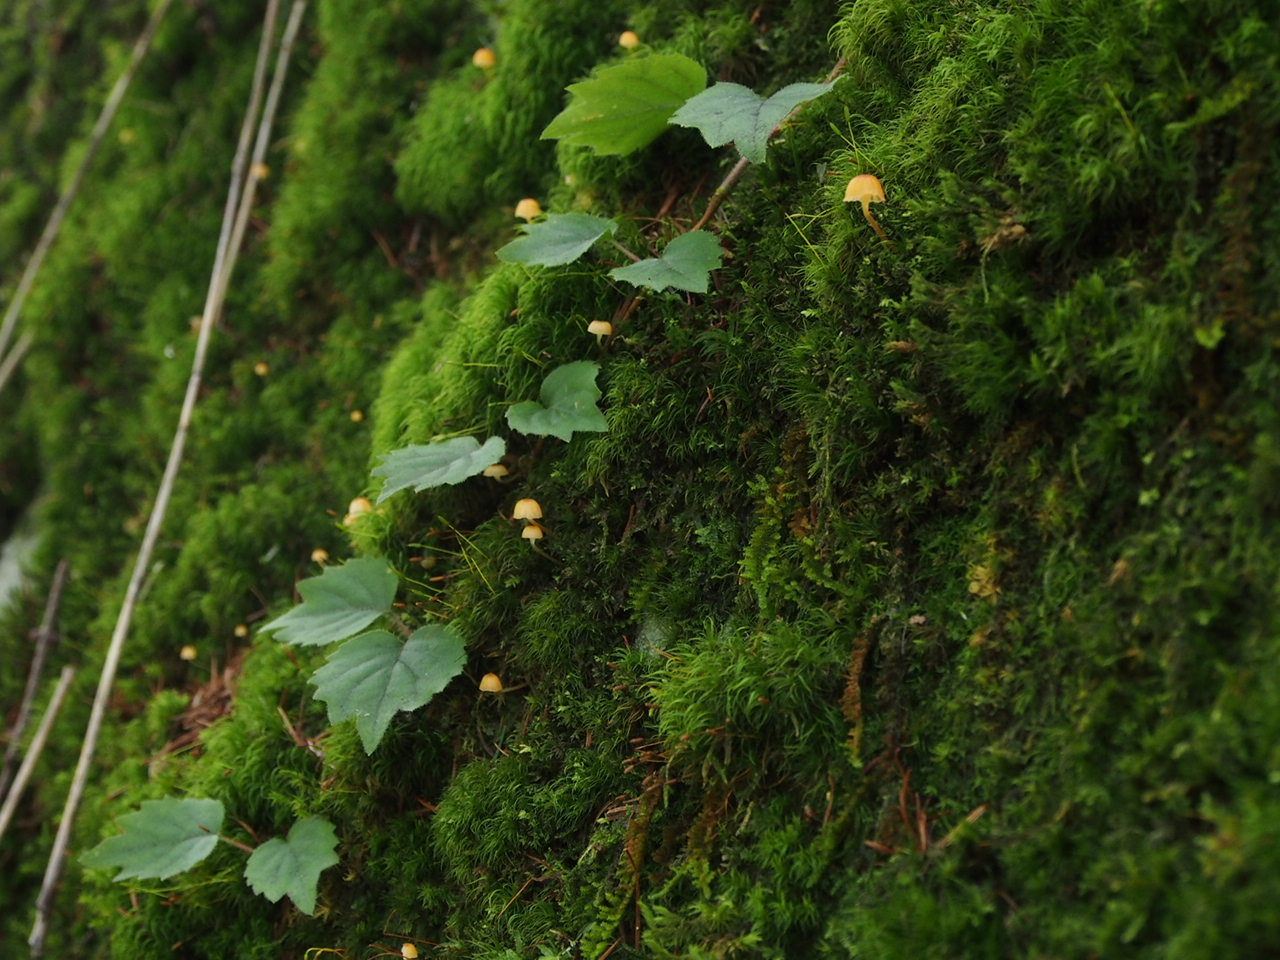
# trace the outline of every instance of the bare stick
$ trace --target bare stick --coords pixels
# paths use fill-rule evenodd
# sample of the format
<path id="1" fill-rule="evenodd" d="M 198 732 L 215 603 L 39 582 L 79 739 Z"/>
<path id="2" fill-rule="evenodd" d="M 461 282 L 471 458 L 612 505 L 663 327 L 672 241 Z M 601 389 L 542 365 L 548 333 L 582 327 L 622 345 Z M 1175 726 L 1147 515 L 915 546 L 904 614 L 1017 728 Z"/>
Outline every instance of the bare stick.
<path id="1" fill-rule="evenodd" d="M 34 635 L 34 651 L 28 674 L 27 683 L 17 716 L 9 735 L 10 740 L 6 750 L 0 775 L 0 798 L 4 798 L 14 772 L 14 764 L 30 718 L 31 709 L 36 696 L 49 650 L 56 635 L 53 625 L 60 605 L 68 574 L 69 566 L 67 559 L 63 557 L 55 571 L 41 622 Z"/>
<path id="2" fill-rule="evenodd" d="M 76 671 L 73 667 L 68 666 L 63 668 L 57 685 L 15 778 L 11 789 L 0 809 L 0 838 L 4 835 L 16 809 L 21 795 L 42 752 L 53 724 L 60 710 L 67 691 Z"/>
<path id="3" fill-rule="evenodd" d="M 0 392 L 2 392 L 7 383 L 21 363 L 33 342 L 33 335 L 28 331 L 21 337 L 0 363 Z"/>
<path id="4" fill-rule="evenodd" d="M 4 356 L 32 286 L 98 151 L 138 68 L 149 49 L 154 36 L 173 0 L 160 0 L 150 19 L 135 43 L 129 63 L 116 82 L 91 133 L 88 148 L 80 164 L 67 187 L 59 199 L 25 268 L 13 297 L 0 324 L 0 356 Z M 0 377 L 0 390 L 3 386 L 6 377 Z M 20 356 L 11 364 L 16 368 Z"/>
<path id="5" fill-rule="evenodd" d="M 220 310 L 225 293 L 224 272 L 232 256 L 230 245 L 247 165 L 251 137 L 263 99 L 267 67 L 278 15 L 279 0 L 268 2 L 252 88 L 235 155 L 215 261 L 186 392 L 172 446 L 104 662 L 80 754 L 37 901 L 35 921 L 28 941 L 34 958 L 42 957 L 53 898 L 62 872 L 76 814 L 85 789 L 108 702 L 144 577 L 151 561 L 179 469 L 199 390 L 213 322 Z"/>

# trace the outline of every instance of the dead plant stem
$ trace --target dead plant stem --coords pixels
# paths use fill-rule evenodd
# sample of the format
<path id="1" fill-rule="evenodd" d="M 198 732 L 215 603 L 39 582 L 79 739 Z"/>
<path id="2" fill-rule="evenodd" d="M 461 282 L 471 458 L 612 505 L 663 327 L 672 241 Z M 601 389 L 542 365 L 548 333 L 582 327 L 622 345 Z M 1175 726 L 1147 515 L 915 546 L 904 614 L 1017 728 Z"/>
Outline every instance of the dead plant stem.
<path id="1" fill-rule="evenodd" d="M 67 579 L 69 564 L 67 558 L 62 558 L 54 573 L 41 622 L 34 634 L 34 647 L 26 685 L 17 716 L 9 735 L 9 739 L 0 773 L 0 799 L 5 798 L 14 772 L 14 766 L 27 726 L 49 651 L 56 636 L 54 625 Z"/>
<path id="2" fill-rule="evenodd" d="M 20 797 L 43 750 L 54 722 L 61 708 L 63 701 L 76 672 L 73 667 L 66 666 L 62 670 L 53 694 L 47 706 L 16 776 L 0 810 L 0 838 L 4 835 L 17 807 Z"/>

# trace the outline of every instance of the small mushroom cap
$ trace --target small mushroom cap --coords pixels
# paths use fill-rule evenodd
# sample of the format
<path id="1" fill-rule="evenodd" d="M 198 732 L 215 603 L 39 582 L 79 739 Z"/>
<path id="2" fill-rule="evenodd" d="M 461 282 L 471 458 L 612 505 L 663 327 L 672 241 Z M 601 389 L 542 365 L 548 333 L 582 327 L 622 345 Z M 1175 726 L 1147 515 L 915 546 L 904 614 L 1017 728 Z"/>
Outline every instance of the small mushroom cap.
<path id="1" fill-rule="evenodd" d="M 260 377 L 266 377 L 270 372 L 270 365 L 264 361 L 259 361 L 253 365 L 253 372 Z"/>
<path id="2" fill-rule="evenodd" d="M 512 519 L 530 521 L 539 519 L 543 517 L 543 512 L 541 506 L 536 500 L 529 498 L 518 500 L 513 509 Z"/>
<path id="3" fill-rule="evenodd" d="M 400 951 L 402 958 L 406 958 L 406 960 L 417 960 L 419 953 L 415 945 L 409 942 L 405 942 L 402 946 Z"/>
<path id="4" fill-rule="evenodd" d="M 501 679 L 497 674 L 491 672 L 486 674 L 480 679 L 479 686 L 480 691 L 488 693 L 499 693 L 504 689 Z"/>
<path id="5" fill-rule="evenodd" d="M 323 548 L 316 548 L 311 553 L 310 558 L 314 563 L 323 564 L 328 562 L 329 558 L 329 553 Z"/>
<path id="6" fill-rule="evenodd" d="M 516 204 L 514 214 L 518 218 L 528 221 L 532 221 L 543 214 L 543 210 L 538 200 L 534 198 L 523 198 Z"/>
<path id="7" fill-rule="evenodd" d="M 501 478 L 507 476 L 510 471 L 505 465 L 498 463 L 486 467 L 482 472 L 483 476 L 489 478 Z"/>
<path id="8" fill-rule="evenodd" d="M 532 541 L 543 538 L 544 534 L 543 528 L 536 523 L 530 522 L 522 531 L 522 538 Z"/>
<path id="9" fill-rule="evenodd" d="M 373 508 L 372 502 L 366 497 L 361 496 L 353 499 L 350 503 L 348 509 L 348 514 L 354 516 L 360 516 L 372 512 Z"/>
<path id="10" fill-rule="evenodd" d="M 188 662 L 193 661 L 197 658 L 198 654 L 197 648 L 193 645 L 188 644 L 183 646 L 179 653 L 180 659 Z"/>
<path id="11" fill-rule="evenodd" d="M 882 183 L 877 177 L 869 174 L 861 174 L 852 178 L 847 186 L 844 197 L 844 202 L 885 202 L 886 199 Z"/>
<path id="12" fill-rule="evenodd" d="M 496 56 L 493 50 L 487 47 L 481 47 L 474 52 L 472 59 L 473 65 L 482 69 L 492 69 L 496 64 Z"/>
<path id="13" fill-rule="evenodd" d="M 234 628 L 233 633 L 235 637 L 243 639 L 249 636 L 250 630 L 247 624 L 241 623 Z"/>
<path id="14" fill-rule="evenodd" d="M 622 47 L 628 50 L 632 50 L 640 45 L 640 39 L 634 31 L 627 30 L 620 35 L 617 42 Z"/>
<path id="15" fill-rule="evenodd" d="M 592 320 L 587 327 L 587 332 L 598 337 L 612 336 L 614 330 L 612 323 L 604 320 Z"/>

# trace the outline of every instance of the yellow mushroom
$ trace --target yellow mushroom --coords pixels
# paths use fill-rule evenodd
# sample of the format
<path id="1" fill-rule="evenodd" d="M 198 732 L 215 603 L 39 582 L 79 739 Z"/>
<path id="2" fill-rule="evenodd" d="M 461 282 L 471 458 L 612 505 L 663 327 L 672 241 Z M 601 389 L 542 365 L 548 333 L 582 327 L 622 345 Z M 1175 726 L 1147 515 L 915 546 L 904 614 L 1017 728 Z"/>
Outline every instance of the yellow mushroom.
<path id="1" fill-rule="evenodd" d="M 323 565 L 329 561 L 329 555 L 326 549 L 320 548 L 316 548 L 311 552 L 310 559 L 315 563 Z"/>
<path id="2" fill-rule="evenodd" d="M 613 335 L 614 329 L 611 322 L 603 320 L 593 320 L 587 326 L 587 332 L 596 336 L 598 343 L 602 343 L 604 338 Z"/>
<path id="3" fill-rule="evenodd" d="M 241 623 L 234 628 L 233 633 L 236 638 L 242 639 L 248 637 L 250 633 L 250 629 L 247 624 Z"/>
<path id="4" fill-rule="evenodd" d="M 504 465 L 500 463 L 496 463 L 487 467 L 482 471 L 482 475 L 487 478 L 501 479 L 509 475 L 509 469 Z"/>
<path id="5" fill-rule="evenodd" d="M 264 361 L 259 361 L 253 365 L 253 372 L 260 377 L 266 377 L 270 372 L 270 367 L 268 363 Z"/>
<path id="6" fill-rule="evenodd" d="M 628 50 L 635 50 L 640 44 L 640 39 L 634 31 L 628 30 L 622 33 L 618 39 L 618 45 Z"/>
<path id="7" fill-rule="evenodd" d="M 487 47 L 481 47 L 474 52 L 472 59 L 473 66 L 486 70 L 492 69 L 496 64 L 496 56 L 493 50 Z"/>
<path id="8" fill-rule="evenodd" d="M 372 512 L 373 508 L 371 501 L 364 497 L 357 497 L 350 502 L 347 513 L 343 520 L 344 526 L 351 526 L 357 522 L 360 518 Z"/>
<path id="9" fill-rule="evenodd" d="M 543 211 L 538 200 L 534 198 L 527 197 L 520 200 L 515 206 L 514 215 L 519 218 L 529 222 L 542 215 Z"/>
<path id="10" fill-rule="evenodd" d="M 479 683 L 479 688 L 481 692 L 490 693 L 498 693 L 502 692 L 504 688 L 501 679 L 497 674 L 491 672 L 485 674 L 481 679 Z"/>
<path id="11" fill-rule="evenodd" d="M 413 943 L 405 942 L 400 949 L 401 956 L 407 960 L 417 960 L 419 953 L 416 947 Z"/>
<path id="12" fill-rule="evenodd" d="M 531 498 L 525 498 L 517 501 L 513 509 L 512 519 L 529 522 L 543 518 L 543 512 L 539 503 L 535 500 Z"/>
<path id="13" fill-rule="evenodd" d="M 180 659 L 188 662 L 193 661 L 197 658 L 198 654 L 197 648 L 193 645 L 188 644 L 183 646 L 179 653 Z"/>
<path id="14" fill-rule="evenodd" d="M 532 542 L 543 538 L 544 534 L 543 528 L 535 522 L 530 522 L 522 531 L 521 537 Z"/>
<path id="15" fill-rule="evenodd" d="M 888 241 L 886 234 L 870 212 L 870 204 L 874 202 L 886 202 L 886 198 L 881 181 L 875 176 L 868 174 L 861 174 L 852 178 L 847 186 L 844 197 L 844 202 L 860 202 L 865 218 L 882 239 Z"/>

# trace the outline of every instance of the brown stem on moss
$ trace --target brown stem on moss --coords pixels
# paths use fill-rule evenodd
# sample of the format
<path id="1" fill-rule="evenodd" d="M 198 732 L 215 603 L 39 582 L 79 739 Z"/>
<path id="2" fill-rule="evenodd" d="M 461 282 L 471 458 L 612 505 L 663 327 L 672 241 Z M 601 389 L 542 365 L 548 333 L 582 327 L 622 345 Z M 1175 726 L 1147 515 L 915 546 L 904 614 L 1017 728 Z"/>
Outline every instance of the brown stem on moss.
<path id="1" fill-rule="evenodd" d="M 245 852 L 251 854 L 254 852 L 255 848 L 237 840 L 225 836 L 219 835 L 217 839 Z"/>
<path id="2" fill-rule="evenodd" d="M 86 786 L 125 641 L 174 488 L 201 383 L 212 328 L 221 310 L 253 199 L 256 176 L 246 180 L 256 118 L 261 114 L 254 154 L 263 157 L 288 62 L 307 0 L 295 0 L 284 35 L 265 107 L 263 101 L 267 68 L 275 35 L 280 0 L 269 0 L 248 104 L 233 162 L 220 235 L 185 397 L 164 472 L 103 665 L 79 757 L 36 906 L 36 918 L 29 940 L 33 959 L 42 956 L 52 902 L 63 869 L 75 817 Z"/>
<path id="3" fill-rule="evenodd" d="M 714 192 L 703 215 L 690 230 L 700 230 L 710 220 L 724 200 L 732 191 L 745 172 L 750 162 L 746 157 L 741 157 Z"/>
<path id="4" fill-rule="evenodd" d="M 114 85 L 91 133 L 87 150 L 67 187 L 60 197 L 21 276 L 18 286 L 0 324 L 0 356 L 5 358 L 0 368 L 5 373 L 0 379 L 0 390 L 22 358 L 16 347 L 13 355 L 5 355 L 28 296 L 45 259 L 61 228 L 71 204 L 77 195 L 136 72 L 173 0 L 161 0 L 136 41 L 128 64 Z"/>

